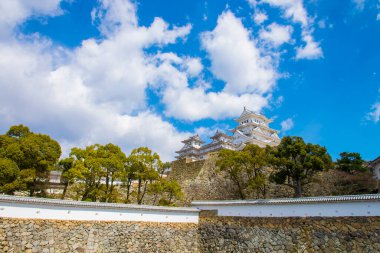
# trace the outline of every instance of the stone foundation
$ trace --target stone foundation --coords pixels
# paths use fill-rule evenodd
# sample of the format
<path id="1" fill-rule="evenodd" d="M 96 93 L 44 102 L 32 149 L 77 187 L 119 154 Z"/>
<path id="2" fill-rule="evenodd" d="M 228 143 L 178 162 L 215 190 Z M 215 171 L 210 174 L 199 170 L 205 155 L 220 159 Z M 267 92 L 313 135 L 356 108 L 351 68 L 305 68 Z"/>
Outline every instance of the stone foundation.
<path id="1" fill-rule="evenodd" d="M 380 217 L 291 218 L 259 218 L 217 217 L 213 211 L 202 212 L 199 224 L 171 223 L 121 222 L 111 222 L 99 221 L 95 222 L 75 221 L 41 220 L 12 219 L 0 218 L 0 252 L 95 252 L 216 252 L 293 252 L 380 252 Z"/>
<path id="2" fill-rule="evenodd" d="M 40 253 L 77 252 L 113 252 L 117 253 L 122 252 L 197 252 L 199 247 L 198 242 L 198 229 L 197 224 L 173 223 L 155 223 L 133 222 L 109 222 L 99 221 L 95 222 L 77 221 L 38 220 L 8 219 L 0 218 L 0 252 L 36 252 Z"/>
<path id="3" fill-rule="evenodd" d="M 275 252 L 281 253 L 291 252 L 380 252 L 380 217 L 364 217 L 310 218 L 261 218 L 215 217 L 207 215 L 209 217 L 202 217 L 199 226 L 199 231 L 201 240 L 200 247 L 201 252 Z"/>
<path id="4" fill-rule="evenodd" d="M 208 158 L 204 160 L 192 162 L 187 162 L 185 159 L 173 161 L 172 166 L 172 170 L 169 177 L 178 181 L 180 184 L 185 195 L 184 204 L 189 204 L 194 200 L 219 200 L 234 199 L 238 198 L 236 187 L 230 180 L 226 179 L 226 175 L 217 171 L 218 170 L 215 163 L 217 158 L 217 153 L 210 153 Z"/>

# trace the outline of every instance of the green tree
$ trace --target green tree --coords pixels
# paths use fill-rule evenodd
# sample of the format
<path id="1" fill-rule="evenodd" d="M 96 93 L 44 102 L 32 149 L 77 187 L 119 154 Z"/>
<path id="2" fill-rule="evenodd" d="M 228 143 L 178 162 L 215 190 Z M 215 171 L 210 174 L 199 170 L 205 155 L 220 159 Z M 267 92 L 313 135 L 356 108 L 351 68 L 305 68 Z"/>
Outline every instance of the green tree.
<path id="1" fill-rule="evenodd" d="M 242 199 L 246 199 L 244 178 L 241 153 L 238 151 L 231 150 L 227 149 L 224 149 L 220 150 L 218 155 L 218 159 L 216 163 L 220 170 L 221 171 L 225 172 L 230 180 L 236 185 L 239 196 Z"/>
<path id="2" fill-rule="evenodd" d="M 256 198 L 265 197 L 266 191 L 265 186 L 266 177 L 262 170 L 266 167 L 268 163 L 268 158 L 266 150 L 256 145 L 251 144 L 244 147 L 242 151 L 243 158 L 244 170 L 247 176 L 246 177 L 247 181 L 246 182 L 248 192 L 256 192 Z"/>
<path id="3" fill-rule="evenodd" d="M 20 171 L 19 186 L 20 189 L 24 189 L 29 191 L 30 196 L 33 196 L 35 191 L 43 189 L 43 185 L 47 183 L 49 173 L 57 162 L 61 154 L 61 149 L 59 143 L 51 138 L 47 135 L 34 133 L 30 131 L 28 127 L 21 125 L 16 126 L 12 126 L 5 135 L 0 135 L 0 157 L 9 159 L 16 163 Z"/>
<path id="4" fill-rule="evenodd" d="M 102 160 L 101 165 L 105 173 L 105 202 L 114 201 L 114 195 L 115 187 L 114 183 L 116 179 L 120 179 L 122 175 L 127 159 L 126 155 L 122 151 L 119 147 L 113 144 L 107 144 L 100 149 L 101 153 L 100 155 Z"/>
<path id="5" fill-rule="evenodd" d="M 159 178 L 158 170 L 162 167 L 162 163 L 158 154 L 152 152 L 149 148 L 145 147 L 141 147 L 133 150 L 128 158 L 128 167 L 127 171 L 132 176 L 126 176 L 131 180 L 137 180 L 138 183 L 137 188 L 137 203 L 142 204 L 144 198 L 148 188 L 148 184 Z"/>
<path id="6" fill-rule="evenodd" d="M 360 157 L 362 156 L 358 153 L 342 152 L 339 159 L 337 159 L 336 166 L 337 169 L 348 173 L 363 172 L 368 170 L 368 168 L 365 164 L 365 161 Z"/>
<path id="7" fill-rule="evenodd" d="M 64 199 L 66 195 L 67 189 L 70 183 L 73 183 L 73 178 L 71 178 L 69 173 L 68 171 L 73 168 L 74 162 L 74 158 L 72 157 L 68 157 L 70 158 L 65 158 L 60 160 L 58 165 L 59 171 L 60 169 L 62 173 L 61 176 L 61 183 L 65 184 L 64 185 L 63 193 L 62 194 L 61 199 Z"/>
<path id="8" fill-rule="evenodd" d="M 104 146 L 96 144 L 87 147 L 84 149 L 76 148 L 72 148 L 70 156 L 73 160 L 72 168 L 68 169 L 65 174 L 65 178 L 70 181 L 83 185 L 80 192 L 82 200 L 87 200 L 96 201 L 98 200 L 107 202 L 114 201 L 114 193 L 115 187 L 114 183 L 116 179 L 121 177 L 124 167 L 126 161 L 126 157 L 119 147 L 113 144 L 108 144 Z"/>
<path id="9" fill-rule="evenodd" d="M 255 192 L 257 198 L 261 197 L 265 197 L 265 174 L 262 172 L 267 163 L 267 155 L 265 150 L 256 145 L 248 145 L 241 151 L 237 151 L 225 149 L 219 152 L 218 159 L 216 163 L 220 170 L 225 172 L 230 180 L 235 184 L 238 194 L 241 199 L 245 199 Z"/>
<path id="10" fill-rule="evenodd" d="M 13 195 L 15 191 L 20 189 L 20 183 L 19 181 L 20 171 L 16 163 L 13 161 L 7 158 L 0 158 L 0 192 Z"/>
<path id="11" fill-rule="evenodd" d="M 183 198 L 183 194 L 181 186 L 176 180 L 166 180 L 165 184 L 164 185 L 164 192 L 166 193 L 167 197 L 168 198 L 166 198 L 170 206 L 171 205 L 172 205 L 174 201 L 175 200 L 179 200 Z"/>
<path id="12" fill-rule="evenodd" d="M 157 200 L 159 199 L 158 205 L 173 205 L 174 200 L 180 200 L 183 198 L 183 194 L 181 186 L 176 180 L 168 180 L 165 178 L 159 178 L 159 179 L 151 183 L 148 188 L 148 193 L 153 195 L 153 205 L 157 205 Z"/>
<path id="13" fill-rule="evenodd" d="M 294 189 L 294 197 L 301 197 L 304 186 L 312 182 L 313 177 L 316 172 L 326 170 L 332 168 L 332 163 L 330 155 L 327 152 L 326 148 L 321 146 L 308 143 L 305 143 L 301 137 L 284 137 L 278 147 L 274 148 L 269 148 L 271 155 L 269 162 L 273 170 L 270 179 L 276 183 L 285 185 Z"/>

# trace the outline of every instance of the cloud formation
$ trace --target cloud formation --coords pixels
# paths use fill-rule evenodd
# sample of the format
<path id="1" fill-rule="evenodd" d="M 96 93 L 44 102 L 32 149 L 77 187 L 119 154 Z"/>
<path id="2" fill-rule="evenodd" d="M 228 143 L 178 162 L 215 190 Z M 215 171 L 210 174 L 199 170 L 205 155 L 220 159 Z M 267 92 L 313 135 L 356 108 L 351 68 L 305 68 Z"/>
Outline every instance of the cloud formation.
<path id="1" fill-rule="evenodd" d="M 202 34 L 202 44 L 211 59 L 211 70 L 214 76 L 226 82 L 225 91 L 232 94 L 238 94 L 256 92 L 260 94 L 266 93 L 272 89 L 278 76 L 272 59 L 262 53 L 256 44 L 256 41 L 250 38 L 250 34 L 239 19 L 235 17 L 232 12 L 228 11 L 219 16 L 216 27 L 213 31 Z"/>
<path id="2" fill-rule="evenodd" d="M 38 36 L 24 39 L 13 32 L 2 36 L 7 36 L 7 43 L 0 43 L 0 70 L 1 84 L 0 105 L 1 125 L 6 126 L 13 124 L 23 123 L 52 135 L 62 143 L 67 155 L 68 147 L 92 144 L 98 142 L 103 143 L 112 142 L 119 145 L 127 152 L 136 147 L 146 145 L 160 153 L 165 161 L 172 158 L 174 149 L 180 147 L 180 141 L 190 133 L 180 133 L 175 127 L 147 108 L 145 91 L 157 67 L 150 62 L 150 57 L 144 53 L 144 49 L 153 45 L 163 47 L 180 39 L 184 39 L 191 29 L 191 25 L 169 28 L 168 24 L 161 19 L 156 18 L 149 27 L 138 26 L 134 7 L 129 1 L 108 1 L 104 0 L 92 16 L 100 19 L 99 28 L 106 37 L 99 41 L 91 39 L 82 42 L 81 46 L 74 50 L 63 49 L 54 45 L 49 39 Z M 56 5 L 48 9 L 39 9 L 35 6 L 30 6 L 29 2 L 20 2 L 24 15 L 15 14 L 12 25 L 6 20 L 8 27 L 14 27 L 30 15 L 56 15 L 60 3 L 56 0 Z M 197 71 L 194 63 L 190 63 L 192 72 Z M 123 12 L 131 13 L 127 19 Z"/>
<path id="3" fill-rule="evenodd" d="M 313 35 L 312 36 L 313 30 L 312 28 L 313 24 L 313 20 L 309 17 L 306 9 L 304 5 L 303 0 L 248 0 L 249 4 L 254 8 L 255 12 L 259 11 L 261 5 L 266 4 L 274 8 L 278 8 L 282 11 L 284 18 L 291 20 L 295 24 L 300 24 L 302 31 L 301 38 L 304 45 L 296 47 L 296 59 L 317 59 L 323 57 L 323 52 L 319 42 L 315 41 Z"/>
<path id="4" fill-rule="evenodd" d="M 286 26 L 280 25 L 276 23 L 272 23 L 265 29 L 261 29 L 259 33 L 259 37 L 264 40 L 276 47 L 278 47 L 285 43 L 289 43 L 291 39 L 291 35 L 293 31 L 292 27 L 288 25 Z"/>
<path id="5" fill-rule="evenodd" d="M 54 16 L 58 15 L 62 13 L 60 6 L 61 0 L 41 0 L 37 1 L 33 0 L 26 1 L 20 0 L 13 0 L 11 1 L 0 1 L 0 39 L 9 38 L 16 26 L 24 22 L 27 18 L 31 17 L 50 16 Z"/>
<path id="6" fill-rule="evenodd" d="M 294 122 L 292 118 L 289 118 L 285 120 L 280 123 L 281 127 L 281 132 L 284 133 L 287 131 L 288 131 L 294 127 Z"/>
<path id="7" fill-rule="evenodd" d="M 380 102 L 375 103 L 371 108 L 371 111 L 368 113 L 367 118 L 375 123 L 378 123 L 380 119 Z"/>
<path id="8" fill-rule="evenodd" d="M 201 36 L 202 45 L 211 61 L 211 71 L 214 76 L 226 83 L 223 89 L 219 91 L 209 91 L 210 85 L 203 85 L 192 87 L 189 83 L 189 76 L 174 64 L 181 64 L 182 60 L 177 56 L 161 58 L 157 66 L 158 70 L 153 83 L 160 84 L 158 89 L 165 107 L 166 116 L 184 120 L 194 121 L 207 118 L 218 119 L 223 119 L 239 115 L 244 105 L 255 111 L 260 111 L 269 104 L 271 97 L 270 93 L 274 86 L 278 77 L 275 62 L 270 56 L 262 54 L 255 41 L 251 37 L 249 32 L 232 12 L 226 11 L 219 16 L 216 27 L 212 31 L 204 32 Z M 201 78 L 200 81 L 201 85 L 205 83 Z"/>

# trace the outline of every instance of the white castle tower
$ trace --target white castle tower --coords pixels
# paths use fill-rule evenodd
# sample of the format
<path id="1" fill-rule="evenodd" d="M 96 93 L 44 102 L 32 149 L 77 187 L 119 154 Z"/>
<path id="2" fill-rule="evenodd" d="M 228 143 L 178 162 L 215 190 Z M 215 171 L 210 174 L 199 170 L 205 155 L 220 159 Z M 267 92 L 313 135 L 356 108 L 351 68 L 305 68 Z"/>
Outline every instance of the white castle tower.
<path id="1" fill-rule="evenodd" d="M 255 144 L 261 147 L 270 146 L 277 146 L 281 140 L 278 135 L 279 131 L 270 128 L 269 125 L 272 121 L 263 115 L 247 110 L 245 106 L 243 111 L 239 118 L 234 120 L 239 124 L 235 129 L 228 130 L 234 135 L 232 136 L 233 140 L 232 143 L 237 146 L 241 146 L 247 144 Z"/>
<path id="2" fill-rule="evenodd" d="M 203 145 L 204 143 L 198 135 L 191 137 L 181 142 L 185 144 L 182 149 L 175 152 L 179 155 L 176 156 L 177 159 L 188 158 L 193 161 L 207 158 L 208 153 L 217 151 L 221 149 L 242 150 L 246 144 L 255 144 L 261 147 L 270 146 L 277 146 L 281 140 L 278 135 L 279 131 L 270 128 L 269 125 L 272 121 L 263 115 L 248 110 L 244 107 L 243 111 L 239 118 L 235 119 L 238 124 L 239 125 L 235 128 L 228 131 L 234 135 L 230 136 L 222 132 L 217 131 L 214 136 L 211 136 L 212 142 L 206 145 Z"/>

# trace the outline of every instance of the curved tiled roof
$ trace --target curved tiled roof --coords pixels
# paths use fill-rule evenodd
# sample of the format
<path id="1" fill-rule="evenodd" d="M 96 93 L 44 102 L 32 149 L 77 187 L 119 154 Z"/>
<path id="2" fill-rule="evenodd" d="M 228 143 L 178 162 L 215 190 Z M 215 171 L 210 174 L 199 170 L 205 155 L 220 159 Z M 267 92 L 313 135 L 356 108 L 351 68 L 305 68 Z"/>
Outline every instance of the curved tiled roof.
<path id="1" fill-rule="evenodd" d="M 373 200 L 374 201 L 380 201 L 380 194 L 367 194 L 363 195 L 353 195 L 331 196 L 311 197 L 293 198 L 271 199 L 244 200 L 207 201 L 196 201 L 198 200 L 192 202 L 192 206 L 218 206 L 223 205 L 221 206 L 228 205 L 270 205 L 293 204 L 298 204 L 321 203 L 346 202 L 353 202 Z"/>
<path id="2" fill-rule="evenodd" d="M 75 201 L 69 200 L 49 199 L 43 198 L 25 197 L 4 195 L 0 195 L 0 202 L 11 203 L 23 204 L 46 205 L 61 206 L 76 207 L 89 208 L 112 209 L 120 209 L 153 211 L 172 212 L 198 212 L 200 211 L 194 208 L 178 207 L 169 207 L 155 206 L 143 205 L 123 204 L 113 203 L 95 202 Z"/>

